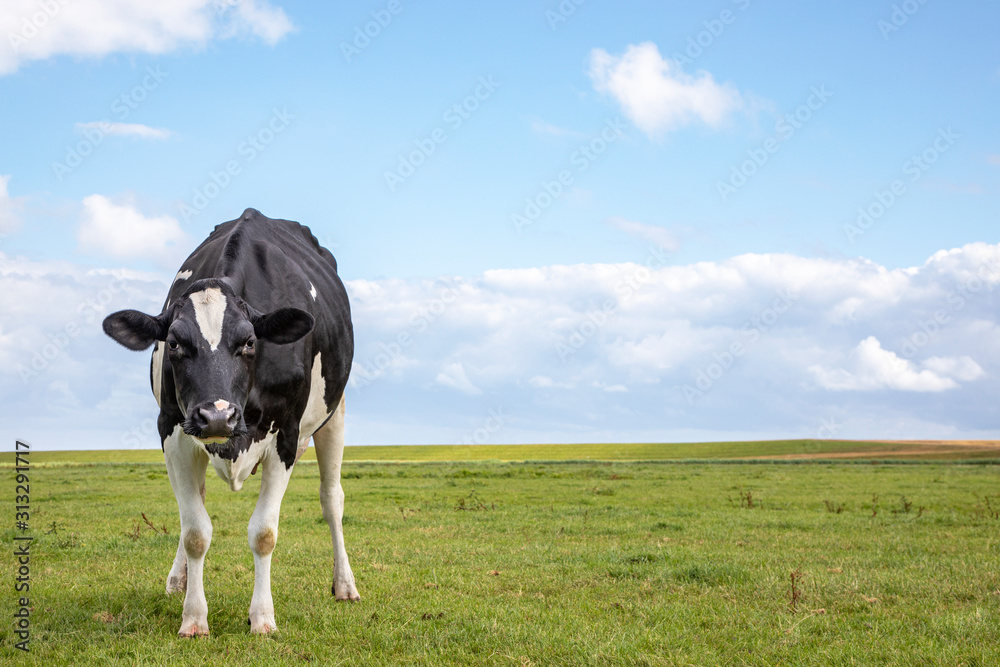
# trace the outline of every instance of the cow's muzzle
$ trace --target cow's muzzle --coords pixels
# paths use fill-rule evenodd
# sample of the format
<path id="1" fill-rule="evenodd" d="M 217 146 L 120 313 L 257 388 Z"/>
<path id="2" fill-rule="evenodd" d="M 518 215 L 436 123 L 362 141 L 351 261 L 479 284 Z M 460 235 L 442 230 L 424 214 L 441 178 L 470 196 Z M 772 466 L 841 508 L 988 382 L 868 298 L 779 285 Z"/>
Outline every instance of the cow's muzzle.
<path id="1" fill-rule="evenodd" d="M 244 429 L 242 425 L 242 414 L 238 407 L 221 400 L 214 403 L 205 403 L 194 408 L 184 426 L 184 432 L 206 442 L 225 442 L 235 435 L 239 435 Z"/>

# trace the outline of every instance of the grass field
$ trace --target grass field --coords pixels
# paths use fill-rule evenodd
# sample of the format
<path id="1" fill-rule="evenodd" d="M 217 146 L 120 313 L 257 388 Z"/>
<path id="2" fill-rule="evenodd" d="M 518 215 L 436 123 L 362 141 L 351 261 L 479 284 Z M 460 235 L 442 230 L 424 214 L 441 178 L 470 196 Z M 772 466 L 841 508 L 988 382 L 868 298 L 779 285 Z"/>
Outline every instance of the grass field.
<path id="1" fill-rule="evenodd" d="M 362 601 L 356 604 L 334 603 L 329 593 L 332 552 L 318 502 L 318 469 L 308 461 L 299 465 L 286 495 L 271 575 L 280 632 L 272 637 L 250 636 L 246 619 L 254 574 L 245 532 L 260 480 L 253 476 L 241 493 L 232 493 L 210 473 L 207 494 L 215 531 L 205 568 L 211 638 L 178 640 L 182 599 L 162 592 L 179 535 L 176 507 L 158 451 L 148 464 L 126 462 L 137 453 L 103 453 L 117 465 L 100 464 L 91 453 L 32 455 L 32 641 L 29 655 L 13 649 L 10 624 L 0 630 L 0 664 L 219 664 L 776 665 L 1000 665 L 1000 467 L 932 462 L 916 465 L 587 462 L 506 462 L 494 451 L 490 461 L 396 463 L 356 462 L 345 465 L 346 537 Z M 742 443 L 744 455 L 789 457 L 813 445 Z M 733 458 L 733 442 L 699 448 L 687 458 Z M 631 446 L 604 446 L 564 458 L 610 457 Z M 13 569 L 8 565 L 4 601 L 7 619 L 14 613 Z M 557 461 L 550 448 L 537 456 Z"/>
<path id="2" fill-rule="evenodd" d="M 909 460 L 1000 461 L 1000 441 L 934 441 L 928 442 L 894 441 L 778 440 L 774 441 L 689 443 L 644 443 L 525 445 L 355 446 L 345 448 L 344 461 L 421 462 L 474 461 L 672 461 L 772 459 L 803 460 Z M 151 450 L 33 451 L 34 465 L 84 465 L 92 463 L 163 463 L 161 451 Z M 14 453 L 0 453 L 0 467 L 13 464 Z M 310 447 L 303 456 L 303 461 L 316 461 L 314 450 Z"/>

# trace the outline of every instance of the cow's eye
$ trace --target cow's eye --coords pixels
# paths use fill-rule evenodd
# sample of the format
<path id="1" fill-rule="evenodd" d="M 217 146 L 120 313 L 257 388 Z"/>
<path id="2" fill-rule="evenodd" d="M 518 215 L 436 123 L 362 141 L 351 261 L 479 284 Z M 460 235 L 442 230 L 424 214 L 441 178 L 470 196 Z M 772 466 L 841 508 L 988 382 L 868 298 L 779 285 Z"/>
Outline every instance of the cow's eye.
<path id="1" fill-rule="evenodd" d="M 253 352 L 255 348 L 255 339 L 249 339 L 245 342 L 244 347 L 247 352 Z"/>
<path id="2" fill-rule="evenodd" d="M 171 340 L 167 342 L 167 345 L 170 351 L 176 351 L 179 349 L 179 345 L 177 341 L 175 340 Z"/>

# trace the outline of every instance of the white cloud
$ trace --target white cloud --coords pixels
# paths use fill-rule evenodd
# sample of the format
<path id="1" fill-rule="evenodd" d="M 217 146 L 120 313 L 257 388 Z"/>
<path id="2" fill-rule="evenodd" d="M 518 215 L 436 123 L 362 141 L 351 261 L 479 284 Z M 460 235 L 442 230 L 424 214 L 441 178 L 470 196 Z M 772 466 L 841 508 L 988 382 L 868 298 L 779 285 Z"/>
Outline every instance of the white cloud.
<path id="1" fill-rule="evenodd" d="M 985 375 L 985 371 L 969 356 L 955 357 L 932 357 L 926 360 L 923 365 L 931 371 L 943 376 L 951 377 L 964 382 L 970 382 L 980 379 Z"/>
<path id="2" fill-rule="evenodd" d="M 531 128 L 535 133 L 561 137 L 567 136 L 579 138 L 587 136 L 585 134 L 557 126 L 543 121 L 539 119 L 532 119 L 531 124 Z"/>
<path id="3" fill-rule="evenodd" d="M 471 381 L 469 380 L 461 363 L 450 363 L 435 377 L 437 382 L 448 387 L 456 389 L 466 394 L 473 395 L 477 395 L 482 393 L 480 389 L 473 385 Z"/>
<path id="4" fill-rule="evenodd" d="M 116 203 L 102 195 L 95 194 L 83 198 L 83 211 L 77 237 L 81 249 L 120 259 L 151 259 L 166 267 L 174 267 L 190 250 L 190 241 L 177 220 L 171 216 L 147 217 L 130 203 Z"/>
<path id="5" fill-rule="evenodd" d="M 815 436 L 834 419 L 838 437 L 999 437 L 993 413 L 1000 377 L 1000 245 L 977 243 L 937 253 L 921 266 L 891 270 L 869 261 L 807 258 L 783 254 L 750 254 L 715 262 L 663 266 L 640 273 L 641 263 L 589 264 L 498 270 L 464 278 L 348 280 L 356 340 L 354 363 L 348 401 L 350 444 L 456 442 L 481 425 L 493 409 L 509 418 L 490 442 L 658 441 Z M 121 446 L 121 436 L 156 412 L 148 387 L 148 355 L 134 355 L 109 340 L 99 331 L 102 316 L 123 307 L 158 313 L 177 264 L 156 281 L 132 273 L 118 286 L 111 271 L 93 271 L 65 262 L 42 263 L 0 254 L 0 399 L 14 419 L 0 420 L 0 437 L 37 437 L 54 448 L 71 446 Z M 19 372 L 35 363 L 41 370 L 22 382 Z M 704 388 L 696 399 L 686 399 L 684 386 Z M 609 314 L 602 309 L 610 299 L 616 305 Z M 560 344 L 573 351 L 560 357 Z"/>
<path id="6" fill-rule="evenodd" d="M 19 229 L 21 223 L 20 214 L 23 207 L 22 198 L 14 198 L 9 195 L 8 189 L 8 185 L 11 175 L 0 175 L 0 234 L 7 234 Z"/>
<path id="7" fill-rule="evenodd" d="M 235 10 L 235 15 L 222 33 L 222 37 L 239 36 L 247 34 L 255 35 L 271 46 L 278 42 L 287 34 L 295 30 L 294 26 L 280 7 L 273 7 L 268 4 L 267 0 L 263 0 L 258 4 L 257 0 L 213 0 L 220 9 L 220 13 L 224 13 L 228 7 Z"/>
<path id="8" fill-rule="evenodd" d="M 550 377 L 538 375 L 530 378 L 529 385 L 534 388 L 544 389 L 549 388 L 555 388 L 572 389 L 575 385 L 571 383 L 563 382 L 555 382 Z"/>
<path id="9" fill-rule="evenodd" d="M 1000 358 L 1000 245 L 978 243 L 938 253 L 920 267 L 889 269 L 867 260 L 807 258 L 784 254 L 746 254 L 723 261 L 645 269 L 643 263 L 591 264 L 495 270 L 464 279 L 348 281 L 357 336 L 355 368 L 372 367 L 397 339 L 407 341 L 403 352 L 416 363 L 355 391 L 353 407 L 379 424 L 378 407 L 388 396 L 413 406 L 413 412 L 441 415 L 438 424 L 460 419 L 459 408 L 442 405 L 421 388 L 440 384 L 458 390 L 485 409 L 499 405 L 533 427 L 520 435 L 561 433 L 560 439 L 589 438 L 588 424 L 600 424 L 625 438 L 642 430 L 646 437 L 723 437 L 732 432 L 811 437 L 831 415 L 846 424 L 840 437 L 914 437 L 922 433 L 972 433 L 995 427 L 968 416 L 989 399 Z M 686 400 L 683 387 L 699 385 L 707 388 L 694 402 Z M 930 339 L 920 324 L 946 313 Z M 448 432 L 438 439 L 450 442 L 461 434 Z"/>
<path id="10" fill-rule="evenodd" d="M 18 436 L 43 449 L 123 447 L 122 435 L 142 426 L 144 420 L 155 419 L 155 404 L 149 386 L 149 357 L 126 351 L 104 335 L 100 323 L 109 312 L 130 307 L 154 314 L 159 312 L 169 283 L 167 277 L 126 270 L 89 269 L 69 262 L 55 261 L 38 262 L 0 252 L 0 401 L 4 406 L 4 419 L 0 420 L 0 436 L 10 442 Z M 117 388 L 125 389 L 119 401 L 99 407 Z M 155 421 L 146 434 L 147 445 L 156 446 Z"/>
<path id="11" fill-rule="evenodd" d="M 952 359 L 941 359 L 932 365 L 937 369 L 926 368 L 919 371 L 913 362 L 899 357 L 895 352 L 884 350 L 876 337 L 869 336 L 858 344 L 851 354 L 851 369 L 838 368 L 830 369 L 817 364 L 809 368 L 822 388 L 838 391 L 856 390 L 867 391 L 886 389 L 917 392 L 937 392 L 957 388 L 958 384 L 951 378 L 936 372 L 946 368 L 954 368 L 960 361 Z M 966 361 L 971 363 L 981 374 L 982 370 L 966 356 Z"/>
<path id="12" fill-rule="evenodd" d="M 265 0 L 173 0 L 169 2 L 136 3 L 129 0 L 56 0 L 41 4 L 34 0 L 6 0 L 0 7 L 0 35 L 4 35 L 4 42 L 0 47 L 0 75 L 14 72 L 24 63 L 60 55 L 102 57 L 115 52 L 163 54 L 184 46 L 201 47 L 213 39 L 252 34 L 271 46 L 295 28 L 280 7 L 273 7 Z"/>
<path id="13" fill-rule="evenodd" d="M 95 129 L 107 136 L 119 136 L 134 137 L 144 139 L 164 140 L 173 136 L 169 129 L 161 128 L 155 128 L 140 124 L 102 121 L 76 123 L 77 130 Z"/>
<path id="14" fill-rule="evenodd" d="M 717 84 L 710 73 L 701 70 L 696 77 L 685 73 L 679 63 L 662 57 L 655 43 L 646 42 L 636 45 L 629 45 L 623 56 L 614 56 L 599 48 L 591 51 L 589 75 L 597 92 L 609 94 L 617 101 L 628 118 L 647 135 L 657 137 L 697 120 L 714 127 L 721 124 L 729 114 L 743 106 L 744 102 L 739 92 L 730 84 Z"/>
<path id="15" fill-rule="evenodd" d="M 640 223 L 615 216 L 608 219 L 607 223 L 611 226 L 630 235 L 651 243 L 667 252 L 675 252 L 680 249 L 681 243 L 674 234 L 665 227 Z"/>

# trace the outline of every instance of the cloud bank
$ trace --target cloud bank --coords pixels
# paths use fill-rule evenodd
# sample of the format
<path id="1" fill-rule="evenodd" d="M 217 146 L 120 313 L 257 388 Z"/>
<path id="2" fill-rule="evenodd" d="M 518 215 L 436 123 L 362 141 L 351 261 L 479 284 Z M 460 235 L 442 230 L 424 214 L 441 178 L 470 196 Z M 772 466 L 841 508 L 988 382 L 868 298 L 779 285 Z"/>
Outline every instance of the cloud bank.
<path id="1" fill-rule="evenodd" d="M 919 267 L 890 269 L 863 259 L 821 259 L 782 254 L 746 254 L 722 261 L 667 266 L 654 250 L 630 263 L 574 265 L 488 271 L 476 276 L 413 280 L 348 280 L 358 347 L 347 397 L 349 444 L 464 442 L 495 414 L 504 414 L 503 426 L 488 431 L 490 442 L 662 441 L 792 437 L 914 438 L 997 437 L 994 402 L 1000 386 L 1000 245 L 977 243 L 937 253 Z M 4 436 L 30 437 L 34 429 L 64 448 L 78 442 L 116 446 L 156 410 L 148 386 L 148 355 L 125 351 L 99 333 L 104 314 L 125 306 L 158 313 L 170 276 L 155 279 L 134 273 L 107 295 L 114 273 L 84 270 L 68 263 L 39 263 L 0 255 L 0 399 L 15 418 L 4 419 Z M 66 322 L 76 323 L 77 334 L 67 334 Z M 152 432 L 141 442 L 156 447 Z"/>

